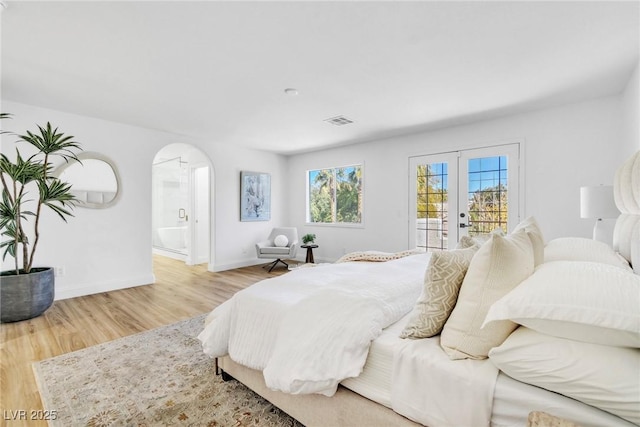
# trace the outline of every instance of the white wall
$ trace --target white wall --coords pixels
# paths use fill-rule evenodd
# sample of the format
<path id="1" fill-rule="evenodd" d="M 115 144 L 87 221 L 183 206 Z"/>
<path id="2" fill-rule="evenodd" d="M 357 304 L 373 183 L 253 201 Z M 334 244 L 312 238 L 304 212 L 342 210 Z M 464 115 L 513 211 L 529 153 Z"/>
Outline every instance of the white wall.
<path id="1" fill-rule="evenodd" d="M 14 114 L 13 120 L 3 121 L 2 128 L 19 133 L 23 133 L 49 121 L 66 134 L 74 135 L 83 145 L 83 150 L 102 153 L 114 161 L 122 182 L 122 196 L 116 205 L 107 209 L 92 209 L 76 208 L 74 217 L 66 224 L 51 212 L 42 218 L 42 235 L 35 262 L 39 266 L 65 267 L 65 275 L 56 279 L 56 298 L 60 299 L 92 293 L 145 284 L 153 283 L 151 236 L 151 167 L 154 156 L 163 147 L 172 143 L 188 143 L 200 148 L 212 161 L 215 187 L 213 198 L 214 222 L 211 236 L 213 244 L 212 265 L 215 271 L 255 263 L 254 242 L 263 239 L 275 225 L 284 225 L 288 212 L 284 210 L 286 189 L 286 159 L 278 155 L 230 147 L 189 138 L 7 101 L 3 101 L 2 110 Z M 243 223 L 239 222 L 239 186 L 241 169 L 272 173 L 272 219 L 268 222 Z M 15 150 L 13 138 L 4 135 L 1 151 L 12 157 Z M 13 261 L 8 258 L 3 264 L 3 270 L 12 267 Z"/>
<path id="2" fill-rule="evenodd" d="M 114 207 L 104 210 L 76 209 L 76 217 L 65 224 L 49 213 L 43 220 L 43 235 L 36 261 L 37 265 L 64 266 L 67 274 L 57 278 L 57 299 L 153 282 L 151 247 L 151 165 L 156 152 L 170 143 L 186 143 L 199 147 L 209 158 L 213 166 L 213 183 L 212 270 L 222 270 L 257 263 L 253 244 L 267 236 L 273 226 L 295 225 L 301 235 L 310 232 L 317 234 L 320 247 L 315 250 L 316 259 L 331 261 L 348 251 L 373 249 L 394 251 L 408 248 L 408 156 L 475 147 L 513 140 L 524 140 L 526 145 L 524 194 L 526 199 L 525 215 L 534 215 L 539 220 L 547 240 L 561 236 L 590 236 L 593 222 L 579 218 L 579 186 L 611 183 L 614 170 L 627 156 L 637 142 L 637 120 L 637 71 L 623 95 L 466 125 L 287 157 L 209 142 L 6 101 L 1 109 L 14 114 L 14 119 L 3 124 L 3 128 L 23 132 L 49 120 L 66 133 L 75 135 L 86 151 L 100 152 L 114 160 L 122 180 L 122 198 Z M 307 169 L 364 163 L 364 228 L 340 228 L 305 224 L 305 177 Z M 243 169 L 270 173 L 272 181 L 272 220 L 267 222 L 239 222 L 240 173 Z M 1 152 L 12 155 L 15 145 L 5 135 Z M 8 259 L 2 269 L 10 268 L 12 264 Z"/>
<path id="3" fill-rule="evenodd" d="M 301 234 L 312 232 L 316 234 L 319 248 L 315 250 L 316 258 L 331 261 L 348 251 L 372 249 L 390 251 L 406 249 L 408 244 L 408 158 L 413 155 L 434 153 L 518 140 L 525 140 L 525 172 L 524 194 L 526 202 L 524 216 L 534 215 L 538 220 L 547 240 L 562 236 L 579 236 L 590 237 L 594 222 L 579 218 L 579 188 L 584 185 L 612 184 L 615 169 L 626 157 L 622 148 L 622 108 L 621 95 L 581 103 L 428 132 L 293 156 L 289 160 L 290 225 L 297 226 Z M 307 170 L 355 163 L 364 163 L 364 228 L 343 228 L 305 224 L 305 178 Z"/>
<path id="4" fill-rule="evenodd" d="M 640 75 L 640 63 L 636 67 L 623 93 L 622 101 L 623 103 L 623 122 L 624 136 L 623 140 L 624 144 L 622 150 L 625 157 L 629 157 L 634 153 L 640 149 Z"/>

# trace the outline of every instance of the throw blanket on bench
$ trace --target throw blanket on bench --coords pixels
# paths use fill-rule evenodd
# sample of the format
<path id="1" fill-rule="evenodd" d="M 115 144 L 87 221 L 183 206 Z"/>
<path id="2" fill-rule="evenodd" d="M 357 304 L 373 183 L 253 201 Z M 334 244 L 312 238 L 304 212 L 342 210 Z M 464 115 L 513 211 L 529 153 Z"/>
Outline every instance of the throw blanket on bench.
<path id="1" fill-rule="evenodd" d="M 411 310 L 422 289 L 424 274 L 430 255 L 426 253 L 384 262 L 349 262 L 338 264 L 321 265 L 316 268 L 296 270 L 275 278 L 264 280 L 238 293 L 214 310 L 207 318 L 204 329 L 199 336 L 205 353 L 212 357 L 229 354 L 232 360 L 245 366 L 263 371 L 266 384 L 271 389 L 293 394 L 317 393 L 332 396 L 341 380 L 359 375 L 365 363 L 371 341 L 381 334 L 382 329 L 395 322 Z"/>

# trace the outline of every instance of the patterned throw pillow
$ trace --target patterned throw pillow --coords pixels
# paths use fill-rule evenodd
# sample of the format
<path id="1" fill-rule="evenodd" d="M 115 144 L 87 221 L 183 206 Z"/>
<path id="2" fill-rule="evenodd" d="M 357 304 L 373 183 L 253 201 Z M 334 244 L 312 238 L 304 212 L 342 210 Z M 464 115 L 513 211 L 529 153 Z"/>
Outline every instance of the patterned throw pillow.
<path id="1" fill-rule="evenodd" d="M 460 287 L 473 256 L 479 247 L 475 244 L 468 248 L 432 253 L 425 275 L 423 291 L 415 306 L 408 322 L 401 334 L 400 338 L 411 338 L 415 339 L 431 337 L 440 333 L 456 303 Z"/>

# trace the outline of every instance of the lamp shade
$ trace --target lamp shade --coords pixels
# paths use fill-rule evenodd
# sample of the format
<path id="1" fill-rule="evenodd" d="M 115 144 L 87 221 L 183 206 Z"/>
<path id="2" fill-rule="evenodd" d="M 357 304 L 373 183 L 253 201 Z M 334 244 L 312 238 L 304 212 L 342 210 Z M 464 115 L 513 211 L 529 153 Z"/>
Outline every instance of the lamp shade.
<path id="1" fill-rule="evenodd" d="M 589 186 L 581 187 L 580 192 L 580 212 L 581 218 L 615 218 L 619 216 L 620 212 L 615 204 L 613 192 L 613 186 L 607 186 L 601 185 L 599 186 Z"/>

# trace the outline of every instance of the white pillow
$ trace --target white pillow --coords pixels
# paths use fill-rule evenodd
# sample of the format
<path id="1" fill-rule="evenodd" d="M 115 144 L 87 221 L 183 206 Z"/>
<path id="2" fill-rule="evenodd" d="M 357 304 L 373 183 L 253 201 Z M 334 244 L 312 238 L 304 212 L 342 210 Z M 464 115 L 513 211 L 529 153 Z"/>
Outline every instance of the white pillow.
<path id="1" fill-rule="evenodd" d="M 288 244 L 288 238 L 284 235 L 279 235 L 274 238 L 274 245 L 277 247 L 286 247 Z"/>
<path id="2" fill-rule="evenodd" d="M 534 250 L 534 261 L 536 267 L 544 261 L 544 252 L 545 244 L 542 232 L 537 222 L 533 216 L 531 216 L 522 221 L 514 228 L 513 233 L 524 229 L 530 239 Z"/>
<path id="3" fill-rule="evenodd" d="M 462 359 L 466 358 L 479 359 L 486 358 L 490 349 L 502 343 L 517 326 L 510 321 L 498 322 L 481 329 L 482 324 L 489 307 L 530 275 L 534 268 L 534 258 L 532 244 L 526 233 L 522 230 L 507 236 L 492 233 L 489 240 L 480 247 L 472 259 L 462 284 L 456 305 L 444 326 L 441 336 L 441 346 L 451 359 Z"/>
<path id="4" fill-rule="evenodd" d="M 598 241 L 586 238 L 572 237 L 565 237 L 551 240 L 544 249 L 544 261 L 548 262 L 565 260 L 570 261 L 585 261 L 598 262 L 617 266 L 626 270 L 631 271 L 632 270 L 629 264 L 624 258 L 614 251 L 612 247 L 603 242 Z"/>
<path id="5" fill-rule="evenodd" d="M 501 346 L 492 349 L 488 356 L 497 368 L 516 380 L 562 394 L 616 415 L 636 424 L 640 423 L 640 350 L 620 347 L 606 346 L 586 343 L 545 335 L 521 326 L 509 336 Z"/>
<path id="6" fill-rule="evenodd" d="M 615 266 L 600 263 L 575 261 L 555 261 L 540 265 L 532 275 L 515 289 L 492 305 L 487 314 L 484 325 L 490 326 L 493 321 L 510 320 L 545 334 L 598 344 L 640 348 L 640 277 Z"/>

